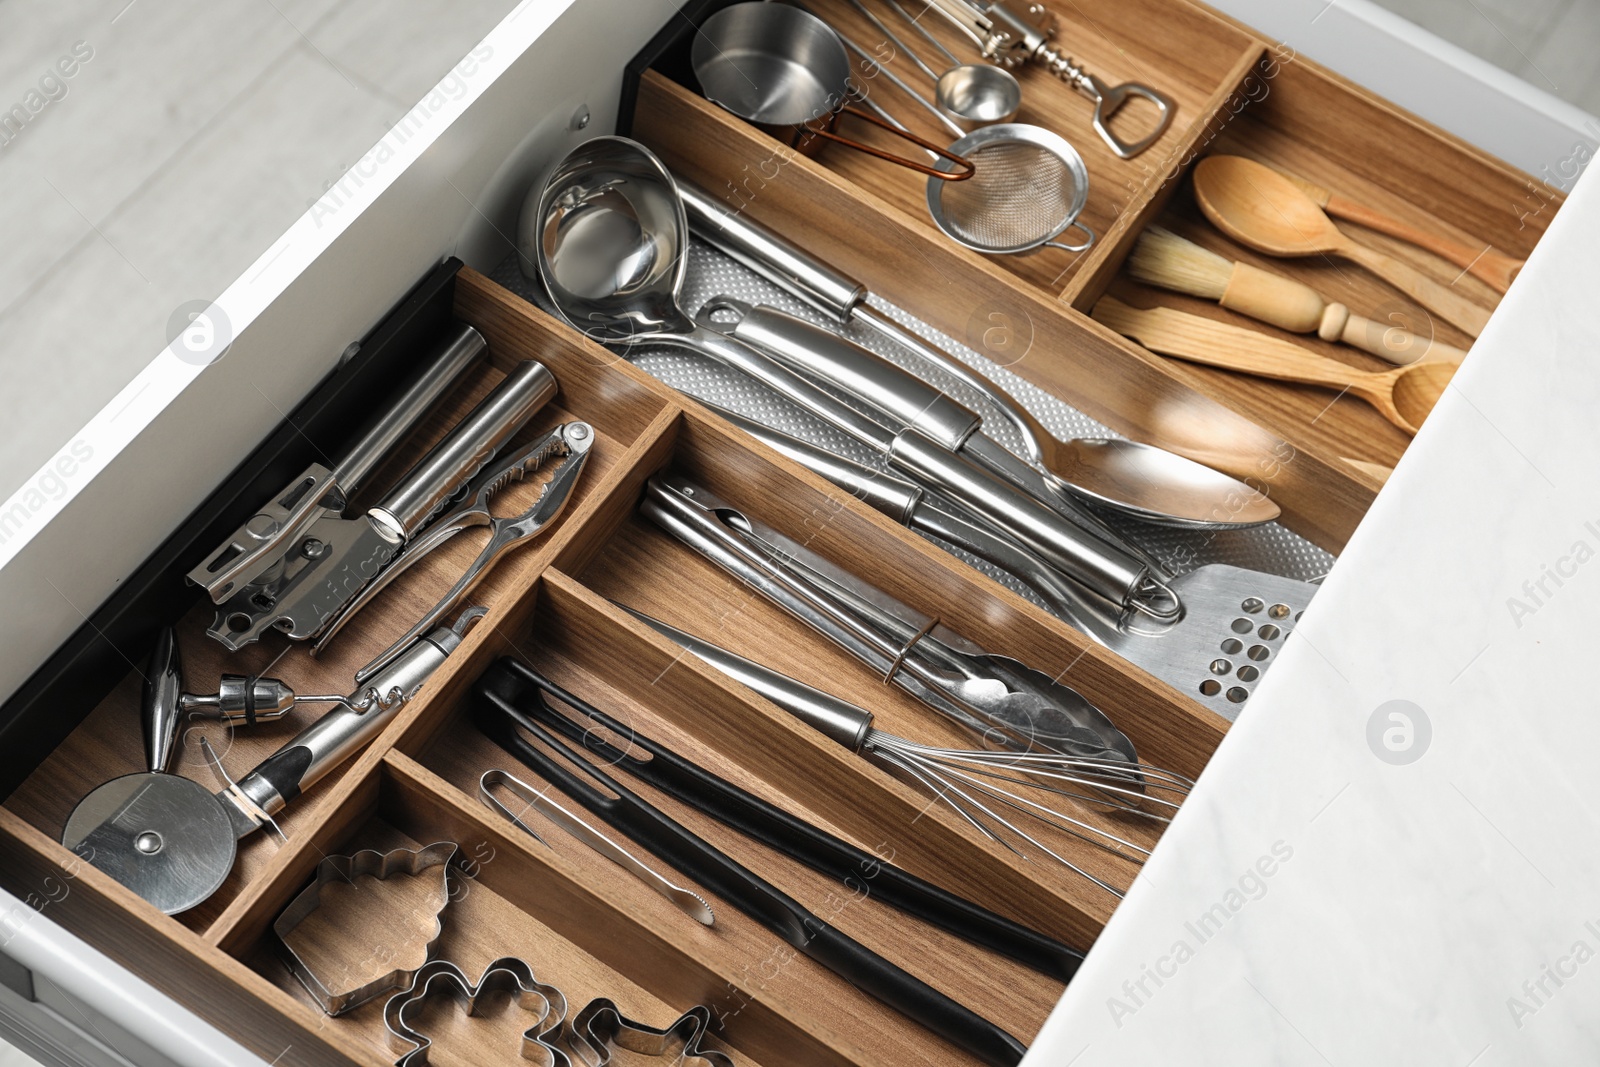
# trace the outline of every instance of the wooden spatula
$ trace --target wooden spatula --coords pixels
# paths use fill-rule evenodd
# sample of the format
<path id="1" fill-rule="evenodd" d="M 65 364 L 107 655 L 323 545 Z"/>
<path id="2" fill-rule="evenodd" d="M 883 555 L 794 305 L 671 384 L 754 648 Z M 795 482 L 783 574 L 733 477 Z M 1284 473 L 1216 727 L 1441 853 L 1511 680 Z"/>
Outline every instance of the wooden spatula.
<path id="1" fill-rule="evenodd" d="M 1110 297 L 1102 297 L 1092 310 L 1092 317 L 1120 334 L 1135 339 L 1153 351 L 1194 362 L 1263 377 L 1347 391 L 1370 404 L 1395 426 L 1414 435 L 1448 383 L 1455 369 L 1455 364 L 1425 361 L 1383 372 L 1364 372 L 1320 356 L 1289 342 L 1169 308 L 1138 309 Z"/>
<path id="2" fill-rule="evenodd" d="M 1420 229 L 1392 216 L 1287 172 L 1279 171 L 1332 216 L 1347 220 L 1407 242 L 1432 253 L 1465 270 L 1503 294 L 1525 262 L 1495 251 L 1487 243 L 1480 248 Z"/>

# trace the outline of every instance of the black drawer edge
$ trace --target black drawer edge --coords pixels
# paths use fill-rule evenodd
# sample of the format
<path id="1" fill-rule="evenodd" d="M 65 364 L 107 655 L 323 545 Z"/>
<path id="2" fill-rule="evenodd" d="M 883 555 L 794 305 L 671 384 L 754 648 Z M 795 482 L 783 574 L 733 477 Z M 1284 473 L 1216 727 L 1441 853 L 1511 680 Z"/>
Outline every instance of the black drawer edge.
<path id="1" fill-rule="evenodd" d="M 401 373 L 431 353 L 453 320 L 455 278 L 463 263 L 452 256 L 433 269 L 360 343 L 357 353 L 336 368 L 35 673 L 0 708 L 0 797 L 8 796 L 130 671 L 130 661 L 140 666 L 160 627 L 175 623 L 205 596 L 201 589 L 188 583 L 185 576 L 193 566 L 309 464 L 344 451 L 371 413 L 371 396 L 386 396 Z M 144 769 L 130 761 L 128 772 Z"/>
<path id="2" fill-rule="evenodd" d="M 710 16 L 740 0 L 687 0 L 651 40 L 625 67 L 616 130 L 619 135 L 632 137 L 638 91 L 644 71 L 652 69 L 698 93 L 699 88 L 690 64 L 690 43 L 698 29 Z"/>

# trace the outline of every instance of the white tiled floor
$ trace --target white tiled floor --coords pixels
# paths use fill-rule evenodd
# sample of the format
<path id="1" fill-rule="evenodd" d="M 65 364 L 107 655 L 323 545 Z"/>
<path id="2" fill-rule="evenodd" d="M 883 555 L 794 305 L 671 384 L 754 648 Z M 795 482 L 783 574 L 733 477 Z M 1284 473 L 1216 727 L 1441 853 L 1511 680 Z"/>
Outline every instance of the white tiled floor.
<path id="1" fill-rule="evenodd" d="M 214 298 L 515 5 L 511 0 L 11 0 L 0 7 L 0 119 L 34 92 L 62 55 L 90 54 L 69 79 L 48 78 L 29 120 L 0 146 L 0 500 L 9 494 L 162 348 L 171 310 L 187 300 Z M 0 1040 L 0 1067 L 34 1067 L 32 1060 Z"/>
<path id="2" fill-rule="evenodd" d="M 178 304 L 215 297 L 513 7 L 512 0 L 12 0 L 0 8 L 0 121 L 15 103 L 37 108 L 20 131 L 0 145 L 0 411 L 0 500 L 12 492 L 167 343 L 167 322 Z M 76 47 L 88 57 L 69 79 L 54 80 L 50 69 Z"/>
<path id="3" fill-rule="evenodd" d="M 1376 0 L 1382 6 L 1548 92 L 1599 116 L 1600 112 L 1600 0 Z"/>

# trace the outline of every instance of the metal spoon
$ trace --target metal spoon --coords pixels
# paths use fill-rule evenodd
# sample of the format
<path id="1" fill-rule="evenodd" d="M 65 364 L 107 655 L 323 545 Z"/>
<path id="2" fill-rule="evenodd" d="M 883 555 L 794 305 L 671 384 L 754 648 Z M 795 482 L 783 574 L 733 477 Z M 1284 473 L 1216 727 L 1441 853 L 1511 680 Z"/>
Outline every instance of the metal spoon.
<path id="1" fill-rule="evenodd" d="M 1016 115 L 1022 103 L 1022 90 L 1015 76 L 1003 68 L 985 63 L 963 63 L 894 0 L 886 1 L 950 61 L 951 66 L 943 72 L 936 71 L 907 46 L 903 39 L 858 0 L 848 0 L 853 7 L 889 38 L 893 45 L 935 83 L 935 102 L 939 110 L 965 132 L 990 124 L 1010 122 Z"/>
<path id="2" fill-rule="evenodd" d="M 911 426 L 891 429 L 773 357 L 689 318 L 677 302 L 685 272 L 688 228 L 681 199 L 665 166 L 644 146 L 622 137 L 597 137 L 581 144 L 558 164 L 546 182 L 538 204 L 536 260 L 554 307 L 571 325 L 599 341 L 616 345 L 659 344 L 682 347 L 749 376 L 874 450 L 896 468 L 946 492 L 1117 608 L 1166 619 L 1179 612 L 1159 568 L 1112 531 L 1096 529 L 1041 501 L 1039 496 L 983 467 Z"/>

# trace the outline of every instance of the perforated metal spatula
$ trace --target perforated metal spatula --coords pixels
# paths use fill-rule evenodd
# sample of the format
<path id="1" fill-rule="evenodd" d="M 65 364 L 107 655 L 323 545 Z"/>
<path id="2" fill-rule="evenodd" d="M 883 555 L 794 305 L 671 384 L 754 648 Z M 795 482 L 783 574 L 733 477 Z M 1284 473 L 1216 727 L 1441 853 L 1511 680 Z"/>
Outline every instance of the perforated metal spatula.
<path id="1" fill-rule="evenodd" d="M 1179 620 L 1161 627 L 1140 616 L 1121 628 L 1106 622 L 1082 628 L 1113 651 L 1226 718 L 1235 719 L 1319 587 L 1312 583 L 1222 564 L 1210 564 L 1178 577 L 1169 584 L 1184 606 Z"/>

